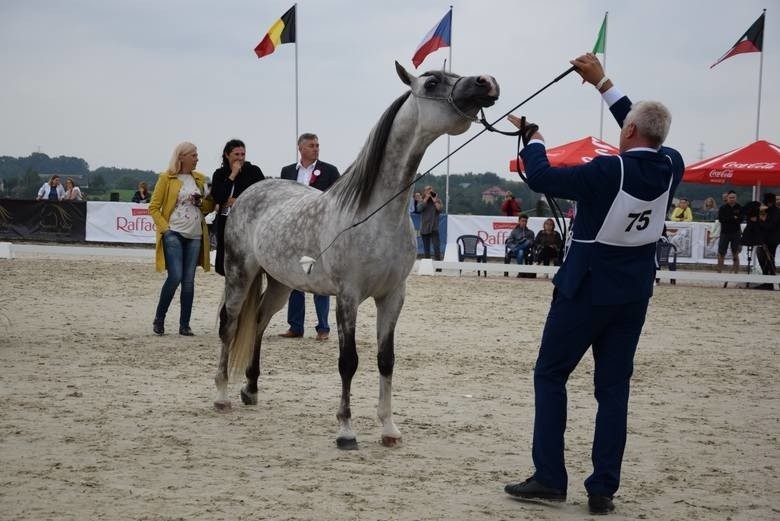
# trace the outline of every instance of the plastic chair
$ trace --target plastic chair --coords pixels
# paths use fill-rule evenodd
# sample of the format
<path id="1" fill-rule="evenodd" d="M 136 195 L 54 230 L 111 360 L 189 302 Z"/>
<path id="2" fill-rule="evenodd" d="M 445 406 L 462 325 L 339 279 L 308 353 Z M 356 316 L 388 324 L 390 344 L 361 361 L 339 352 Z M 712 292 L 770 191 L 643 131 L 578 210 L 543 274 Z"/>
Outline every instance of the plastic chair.
<path id="1" fill-rule="evenodd" d="M 661 238 L 656 245 L 656 259 L 658 268 L 667 267 L 669 271 L 676 271 L 677 267 L 677 247 L 664 238 Z M 671 284 L 676 285 L 676 280 L 674 279 L 670 279 Z M 657 283 L 661 279 L 656 279 Z"/>
<path id="2" fill-rule="evenodd" d="M 458 254 L 458 261 L 462 262 L 466 259 L 474 259 L 479 263 L 487 263 L 487 248 L 482 238 L 475 235 L 462 235 L 457 238 Z M 480 276 L 481 270 L 477 270 L 477 275 Z M 484 276 L 487 277 L 487 271 L 484 271 Z M 462 274 L 462 270 L 459 270 L 459 274 Z M 478 251 L 481 246 L 481 253 Z"/>

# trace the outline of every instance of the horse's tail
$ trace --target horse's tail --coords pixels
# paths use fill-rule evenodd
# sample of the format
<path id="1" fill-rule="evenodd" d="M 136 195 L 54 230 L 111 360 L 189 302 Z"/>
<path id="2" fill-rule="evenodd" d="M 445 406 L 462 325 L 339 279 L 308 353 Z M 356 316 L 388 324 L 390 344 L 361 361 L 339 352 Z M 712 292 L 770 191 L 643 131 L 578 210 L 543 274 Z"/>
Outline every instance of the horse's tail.
<path id="1" fill-rule="evenodd" d="M 257 332 L 259 307 L 261 299 L 261 293 L 263 282 L 263 272 L 261 271 L 254 279 L 249 289 L 236 322 L 235 333 L 229 350 L 228 369 L 231 377 L 241 377 L 251 359 Z"/>

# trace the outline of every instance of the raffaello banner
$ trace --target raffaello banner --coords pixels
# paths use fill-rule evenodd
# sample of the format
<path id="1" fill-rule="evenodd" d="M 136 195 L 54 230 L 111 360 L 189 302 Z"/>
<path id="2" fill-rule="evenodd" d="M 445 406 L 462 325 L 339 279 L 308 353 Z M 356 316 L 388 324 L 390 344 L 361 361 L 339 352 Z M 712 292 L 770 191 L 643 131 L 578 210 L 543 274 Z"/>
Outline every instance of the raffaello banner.
<path id="1" fill-rule="evenodd" d="M 87 206 L 86 229 L 86 240 L 94 242 L 147 243 L 151 244 L 155 243 L 155 234 L 156 230 L 154 222 L 148 210 L 148 204 L 88 201 Z"/>

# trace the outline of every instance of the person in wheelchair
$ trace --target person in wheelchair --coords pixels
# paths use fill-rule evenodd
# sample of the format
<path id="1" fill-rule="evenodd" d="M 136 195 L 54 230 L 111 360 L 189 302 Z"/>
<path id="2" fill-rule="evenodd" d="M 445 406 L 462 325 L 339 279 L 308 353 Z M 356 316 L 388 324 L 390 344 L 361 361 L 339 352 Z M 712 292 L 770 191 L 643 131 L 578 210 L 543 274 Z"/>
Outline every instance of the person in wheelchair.
<path id="1" fill-rule="evenodd" d="M 528 218 L 527 214 L 521 214 L 518 218 L 518 223 L 512 231 L 506 241 L 506 245 L 507 253 L 516 259 L 518 264 L 526 264 L 526 256 L 530 253 L 534 243 L 534 232 L 527 228 Z"/>
<path id="2" fill-rule="evenodd" d="M 556 266 L 560 265 L 560 260 L 563 243 L 560 233 L 555 230 L 555 224 L 552 218 L 547 218 L 543 224 L 543 230 L 539 232 L 534 241 L 534 263 L 547 266 L 551 263 Z"/>

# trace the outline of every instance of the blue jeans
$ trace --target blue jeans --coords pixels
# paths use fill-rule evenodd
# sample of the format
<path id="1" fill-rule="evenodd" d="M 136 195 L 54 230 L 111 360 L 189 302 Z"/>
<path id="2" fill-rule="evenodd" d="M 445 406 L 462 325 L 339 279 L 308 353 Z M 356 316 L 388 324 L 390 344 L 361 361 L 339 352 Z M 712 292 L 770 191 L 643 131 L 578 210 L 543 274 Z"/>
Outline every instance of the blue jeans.
<path id="1" fill-rule="evenodd" d="M 516 258 L 517 264 L 521 265 L 525 264 L 525 258 L 527 249 L 530 245 L 526 243 L 525 245 L 518 246 L 514 248 L 513 252 Z"/>
<path id="2" fill-rule="evenodd" d="M 594 375 L 595 397 L 598 403 L 592 452 L 593 473 L 585 480 L 585 488 L 590 494 L 613 495 L 619 487 L 621 466 L 626 439 L 630 379 L 633 371 L 633 359 L 646 314 L 648 299 L 616 305 L 597 306 L 592 304 L 592 293 L 598 289 L 592 287 L 590 277 L 586 278 L 574 298 L 570 299 L 555 291 L 543 333 L 540 350 L 534 371 L 535 413 L 532 456 L 536 470 L 534 476 L 541 484 L 563 490 L 567 489 L 567 476 L 564 459 L 564 433 L 566 428 L 567 410 L 566 384 L 569 376 L 591 345 L 596 369 Z"/>
<path id="3" fill-rule="evenodd" d="M 288 306 L 288 322 L 290 326 L 290 330 L 298 334 L 303 334 L 304 329 L 305 311 L 305 294 L 297 290 L 293 290 L 290 295 Z M 315 330 L 319 332 L 329 333 L 330 331 L 328 320 L 330 297 L 326 295 L 318 295 L 314 294 L 313 298 L 318 321 Z"/>
<path id="4" fill-rule="evenodd" d="M 162 287 L 155 317 L 155 321 L 164 321 L 166 315 L 177 288 L 181 284 L 180 300 L 181 308 L 179 327 L 189 327 L 194 294 L 194 281 L 195 271 L 198 263 L 201 244 L 201 238 L 187 239 L 177 232 L 169 230 L 164 233 L 162 240 L 167 271 L 168 275 Z"/>

